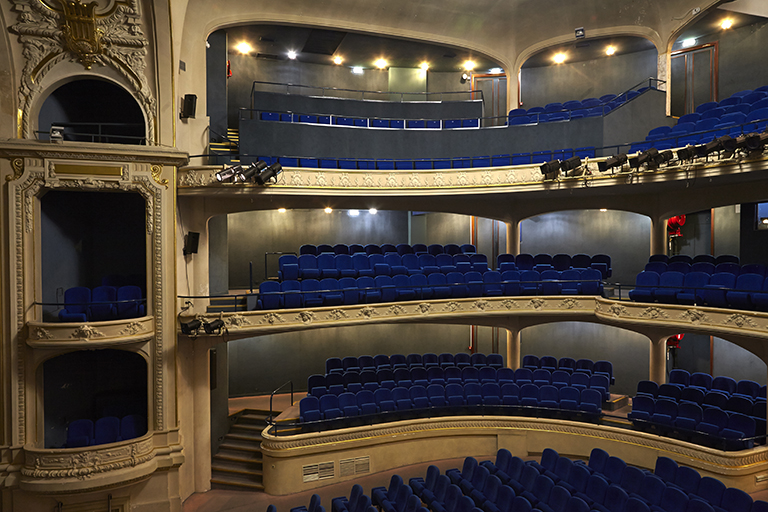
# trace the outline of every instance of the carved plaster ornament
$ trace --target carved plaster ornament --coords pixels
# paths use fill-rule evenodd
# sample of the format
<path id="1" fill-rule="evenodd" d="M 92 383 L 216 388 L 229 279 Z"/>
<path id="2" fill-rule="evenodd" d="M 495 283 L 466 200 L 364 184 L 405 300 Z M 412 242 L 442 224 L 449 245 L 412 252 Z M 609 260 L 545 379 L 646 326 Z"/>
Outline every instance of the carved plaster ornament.
<path id="1" fill-rule="evenodd" d="M 123 76 L 135 95 L 140 101 L 147 116 L 146 130 L 148 143 L 155 144 L 154 121 L 156 114 L 156 103 L 145 74 L 147 50 L 149 43 L 142 30 L 139 0 L 103 0 L 85 3 L 81 0 L 10 0 L 17 15 L 17 23 L 8 28 L 11 32 L 17 34 L 23 47 L 22 53 L 26 61 L 22 73 L 19 91 L 19 103 L 22 107 L 21 136 L 27 138 L 31 136 L 30 118 L 31 108 L 42 91 L 41 83 L 48 72 L 64 60 L 77 61 L 88 71 L 95 66 L 110 66 Z"/>

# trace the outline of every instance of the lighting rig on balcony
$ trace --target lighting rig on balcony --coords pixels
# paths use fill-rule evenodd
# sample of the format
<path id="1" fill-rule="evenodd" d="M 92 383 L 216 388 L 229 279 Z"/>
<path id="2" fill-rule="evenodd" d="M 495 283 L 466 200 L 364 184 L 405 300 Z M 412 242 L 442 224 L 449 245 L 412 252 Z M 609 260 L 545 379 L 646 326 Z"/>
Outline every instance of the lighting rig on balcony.
<path id="1" fill-rule="evenodd" d="M 637 156 L 629 158 L 629 165 L 631 169 L 639 169 L 643 167 L 650 170 L 659 168 L 663 164 L 668 164 L 674 157 L 672 151 L 668 150 L 660 151 L 655 148 L 651 148 L 643 152 L 637 154 Z"/>
<path id="2" fill-rule="evenodd" d="M 180 322 L 181 333 L 190 336 L 197 336 L 201 328 L 203 329 L 206 334 L 221 334 L 222 329 L 225 329 L 225 324 L 223 320 L 217 319 L 210 322 L 196 318 L 187 322 Z"/>
<path id="3" fill-rule="evenodd" d="M 265 185 L 277 182 L 277 177 L 282 171 L 282 167 L 280 163 L 276 163 L 269 165 L 265 162 L 260 160 L 245 167 L 241 165 L 237 165 L 226 167 L 219 171 L 215 175 L 218 182 L 231 182 L 235 183 L 239 181 L 243 183 L 252 181 L 259 185 Z"/>
<path id="4" fill-rule="evenodd" d="M 574 156 L 562 161 L 556 159 L 545 163 L 540 166 L 540 168 L 545 180 L 552 180 L 557 179 L 562 171 L 564 177 L 565 176 L 576 177 L 581 176 L 588 172 L 586 164 L 582 165 L 582 161 L 580 157 Z"/>
<path id="5" fill-rule="evenodd" d="M 733 137 L 726 135 L 717 138 L 705 144 L 693 146 L 689 145 L 677 151 L 678 160 L 682 162 L 687 161 L 692 161 L 697 158 L 707 158 L 711 155 L 717 154 L 718 158 L 730 158 L 738 152 L 747 155 L 757 152 L 762 153 L 768 143 L 768 130 L 761 133 L 755 133 L 743 134 L 734 139 Z"/>
<path id="6" fill-rule="evenodd" d="M 626 153 L 622 153 L 609 157 L 605 160 L 601 162 L 598 162 L 598 170 L 601 172 L 606 172 L 609 170 L 613 171 L 614 168 L 618 168 L 620 173 L 624 165 L 624 164 L 628 162 L 628 157 Z"/>

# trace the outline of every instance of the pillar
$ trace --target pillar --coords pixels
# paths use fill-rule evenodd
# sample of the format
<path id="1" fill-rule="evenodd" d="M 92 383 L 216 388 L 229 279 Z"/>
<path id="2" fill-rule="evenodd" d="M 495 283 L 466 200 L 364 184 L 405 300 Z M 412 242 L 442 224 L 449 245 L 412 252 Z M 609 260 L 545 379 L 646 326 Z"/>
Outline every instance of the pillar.
<path id="1" fill-rule="evenodd" d="M 665 83 L 658 82 L 657 86 L 659 89 L 666 92 L 666 115 L 671 116 L 671 86 L 670 82 L 671 78 L 670 70 L 671 62 L 671 54 L 668 52 L 659 52 L 657 59 L 657 72 L 656 76 L 660 81 L 664 81 Z"/>
<path id="2" fill-rule="evenodd" d="M 520 367 L 521 357 L 521 341 L 520 330 L 516 327 L 506 327 L 507 337 L 506 357 L 507 367 L 515 370 Z"/>
<path id="3" fill-rule="evenodd" d="M 666 356 L 667 352 L 666 343 L 667 335 L 657 339 L 651 338 L 651 345 L 649 367 L 649 379 L 660 385 L 667 382 L 666 363 Z"/>
<path id="4" fill-rule="evenodd" d="M 651 231 L 650 250 L 650 254 L 667 254 L 667 228 L 666 219 L 652 219 Z"/>
<path id="5" fill-rule="evenodd" d="M 519 222 L 515 220 L 506 224 L 506 253 L 516 255 L 520 253 L 520 239 Z"/>
<path id="6" fill-rule="evenodd" d="M 211 471 L 211 461 L 210 430 L 211 423 L 210 410 L 210 392 L 209 381 L 210 377 L 209 348 L 208 343 L 198 339 L 189 343 L 195 343 L 193 357 L 193 373 L 194 377 L 192 381 L 194 409 L 194 480 L 195 492 L 204 492 L 210 489 Z"/>

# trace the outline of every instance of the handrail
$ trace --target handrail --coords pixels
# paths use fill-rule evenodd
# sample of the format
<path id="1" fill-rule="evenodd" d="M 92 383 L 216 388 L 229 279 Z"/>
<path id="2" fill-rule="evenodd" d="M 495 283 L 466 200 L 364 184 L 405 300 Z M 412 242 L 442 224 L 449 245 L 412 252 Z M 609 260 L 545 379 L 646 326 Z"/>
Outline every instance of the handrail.
<path id="1" fill-rule="evenodd" d="M 421 95 L 428 97 L 431 95 L 439 95 L 440 99 L 430 101 L 444 101 L 444 95 L 469 95 L 471 100 L 474 94 L 479 94 L 480 101 L 484 101 L 482 90 L 456 91 L 434 92 L 417 92 L 377 91 L 357 89 L 351 89 L 323 86 L 317 86 L 280 82 L 260 81 L 256 80 L 252 82 L 251 99 L 251 107 L 253 110 L 255 92 L 257 84 L 285 87 L 286 94 L 290 94 L 290 88 L 307 89 L 319 90 L 324 98 L 326 91 L 343 92 L 360 93 L 360 100 L 365 100 L 365 93 L 391 96 L 394 95 L 399 95 L 400 99 L 399 103 L 408 102 L 404 100 L 404 96 L 417 96 Z M 460 102 L 465 100 L 456 100 Z M 415 101 L 423 101 L 421 100 L 412 100 Z"/>
<path id="2" fill-rule="evenodd" d="M 272 433 L 273 435 L 277 435 L 277 425 L 273 418 L 273 399 L 275 394 L 281 389 L 290 383 L 290 402 L 293 406 L 293 401 L 294 389 L 292 380 L 286 382 L 272 391 L 270 395 L 270 411 L 268 416 L 265 421 L 269 425 L 273 428 Z"/>
<path id="3" fill-rule="evenodd" d="M 55 303 L 33 301 L 33 304 L 40 306 L 62 306 L 62 307 L 78 305 L 79 306 L 86 306 L 96 304 L 96 305 L 107 304 L 138 303 L 142 302 L 146 304 L 147 298 L 142 298 L 140 299 L 127 299 L 123 300 L 103 301 L 75 302 L 53 302 Z"/>
<path id="4" fill-rule="evenodd" d="M 102 127 L 143 127 L 144 125 L 140 123 L 104 122 L 52 122 L 51 126 L 70 127 L 88 127 L 93 126 L 97 127 L 98 133 L 82 132 L 64 132 L 64 135 L 90 137 L 92 142 L 97 142 L 96 138 L 103 139 L 124 139 L 131 140 L 146 141 L 146 136 L 126 135 L 103 133 Z M 35 130 L 35 134 L 50 134 L 50 131 Z"/>
<path id="5" fill-rule="evenodd" d="M 630 142 L 604 146 L 594 146 L 595 154 L 597 158 L 609 156 L 618 153 L 631 151 L 632 146 L 658 142 L 673 141 L 673 144 L 679 144 L 679 139 L 697 135 L 714 134 L 725 129 L 721 128 L 683 134 L 672 137 Z M 418 160 L 422 158 L 387 159 L 368 157 L 322 157 L 303 155 L 270 155 L 276 157 L 317 159 L 356 160 Z M 207 153 L 209 154 L 193 155 L 189 158 L 196 158 L 200 157 L 213 158 L 218 162 L 218 158 L 246 157 L 262 157 L 266 155 L 254 155 L 239 153 L 235 155 L 220 155 Z M 746 134 L 744 127 L 755 123 L 768 122 L 767 118 L 754 120 L 748 123 L 743 123 L 731 126 L 730 131 L 740 127 L 739 134 Z M 477 157 L 477 155 L 442 157 L 425 157 L 424 160 L 446 160 L 463 159 Z M 527 151 L 520 154 L 532 157 L 534 153 L 548 152 L 553 153 L 563 153 L 566 149 L 547 149 L 539 151 Z M 504 128 L 500 127 L 478 128 L 471 129 L 487 129 Z M 511 164 L 514 165 L 529 165 L 533 162 L 525 164 Z M 683 146 L 676 145 L 672 148 Z M 638 153 L 644 151 L 639 149 Z M 568 148 L 569 153 L 572 148 Z"/>

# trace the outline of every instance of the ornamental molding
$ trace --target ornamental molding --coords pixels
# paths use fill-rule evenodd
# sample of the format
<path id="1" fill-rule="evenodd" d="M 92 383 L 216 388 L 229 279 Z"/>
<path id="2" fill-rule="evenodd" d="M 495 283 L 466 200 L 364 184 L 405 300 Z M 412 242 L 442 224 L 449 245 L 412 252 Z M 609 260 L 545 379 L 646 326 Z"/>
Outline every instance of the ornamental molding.
<path id="1" fill-rule="evenodd" d="M 401 306 L 396 304 L 391 306 L 387 309 L 387 310 L 390 315 L 398 316 L 403 314 L 407 314 L 407 311 Z"/>
<path id="2" fill-rule="evenodd" d="M 547 302 L 543 299 L 541 299 L 535 298 L 528 301 L 527 306 L 528 308 L 536 310 L 541 310 L 545 304 Z"/>
<path id="3" fill-rule="evenodd" d="M 417 307 L 420 313 L 424 314 L 428 314 L 431 312 L 432 308 L 432 304 L 428 303 L 421 303 L 417 305 Z"/>
<path id="4" fill-rule="evenodd" d="M 656 319 L 666 319 L 670 316 L 663 310 L 657 307 L 649 307 L 642 311 L 643 312 L 639 315 L 643 318 Z"/>
<path id="5" fill-rule="evenodd" d="M 81 0 L 51 0 L 47 2 L 36 0 L 12 0 L 13 11 L 17 13 L 17 22 L 8 29 L 18 36 L 18 41 L 22 46 L 22 54 L 25 60 L 18 91 L 19 104 L 22 112 L 21 133 L 22 138 L 33 138 L 31 117 L 32 107 L 38 100 L 44 89 L 41 85 L 49 72 L 62 62 L 79 62 L 87 72 L 95 66 L 111 68 L 121 76 L 145 112 L 147 141 L 148 145 L 155 145 L 155 120 L 157 116 L 157 105 L 145 73 L 149 42 L 143 32 L 139 0 L 110 0 L 106 8 L 98 9 L 98 2 L 83 4 Z"/>
<path id="6" fill-rule="evenodd" d="M 121 335 L 134 335 L 139 333 L 143 331 L 143 325 L 139 322 L 131 322 L 123 329 L 118 333 Z"/>
<path id="7" fill-rule="evenodd" d="M 345 310 L 339 309 L 332 309 L 328 314 L 327 320 L 341 320 L 349 317 Z"/>
<path id="8" fill-rule="evenodd" d="M 747 327 L 758 328 L 757 323 L 751 318 L 743 314 L 732 314 L 722 321 L 727 325 L 734 325 L 740 328 Z"/>
<path id="9" fill-rule="evenodd" d="M 148 307 L 152 313 L 154 340 L 151 362 L 156 397 L 153 429 L 163 430 L 165 402 L 162 398 L 164 378 L 164 314 L 162 284 L 167 263 L 163 257 L 162 205 L 163 189 L 151 178 L 149 166 L 140 162 L 138 155 L 128 158 L 135 162 L 129 166 L 124 166 L 120 176 L 90 175 L 86 178 L 56 173 L 56 161 L 51 168 L 50 152 L 39 150 L 44 157 L 38 161 L 27 159 L 24 173 L 21 178 L 7 183 L 13 209 L 9 219 L 12 224 L 12 257 L 11 266 L 15 283 L 11 290 L 11 301 L 15 302 L 14 317 L 16 328 L 16 394 L 14 399 L 17 403 L 17 437 L 12 444 L 26 444 L 26 387 L 25 343 L 32 347 L 49 348 L 66 340 L 74 348 L 80 341 L 102 345 L 121 342 L 112 338 L 117 332 L 107 337 L 105 327 L 86 324 L 62 337 L 56 334 L 54 327 L 45 327 L 54 335 L 54 339 L 29 339 L 21 333 L 27 321 L 28 305 L 34 300 L 29 283 L 36 273 L 26 266 L 33 265 L 35 230 L 39 223 L 36 219 L 37 201 L 45 190 L 93 190 L 104 191 L 115 190 L 138 193 L 144 198 L 146 207 L 146 228 L 149 238 L 148 247 L 151 253 L 151 265 L 148 271 L 151 276 L 152 287 L 148 292 Z M 14 147 L 33 146 L 27 142 L 19 145 L 11 144 L 4 146 L 0 153 L 15 153 Z M 99 154 L 99 161 L 112 161 L 106 154 Z M 135 336 L 127 333 L 123 337 Z"/>
<path id="10" fill-rule="evenodd" d="M 378 313 L 375 308 L 368 306 L 366 306 L 362 308 L 361 309 L 357 316 L 362 317 L 368 319 L 372 318 L 374 316 L 378 316 Z"/>
<path id="11" fill-rule="evenodd" d="M 249 319 L 242 315 L 238 314 L 234 314 L 230 316 L 223 319 L 225 324 L 229 327 L 240 327 L 248 325 L 252 325 Z"/>
<path id="12" fill-rule="evenodd" d="M 81 326 L 74 330 L 70 337 L 75 339 L 88 340 L 91 338 L 98 338 L 105 337 L 104 333 L 96 329 L 92 326 L 86 324 Z"/>
<path id="13" fill-rule="evenodd" d="M 571 298 L 566 298 L 561 301 L 558 305 L 559 308 L 564 309 L 574 309 L 578 307 L 580 303 L 577 299 Z"/>
<path id="14" fill-rule="evenodd" d="M 711 321 L 708 315 L 701 311 L 694 309 L 689 309 L 679 315 L 679 319 L 688 321 L 694 324 L 705 323 L 710 323 Z"/>
<path id="15" fill-rule="evenodd" d="M 25 447 L 25 465 L 20 469 L 23 476 L 38 479 L 70 479 L 87 480 L 98 474 L 137 466 L 145 463 L 155 458 L 152 438 L 148 437 L 130 442 L 124 442 L 118 445 L 114 444 L 95 449 L 90 446 L 81 450 L 35 450 Z"/>
<path id="16" fill-rule="evenodd" d="M 305 324 L 309 324 L 315 321 L 316 317 L 315 313 L 311 311 L 302 311 L 297 314 L 295 318 L 299 321 Z"/>
<path id="17" fill-rule="evenodd" d="M 608 313 L 616 317 L 626 316 L 629 315 L 629 309 L 625 306 L 618 304 L 611 304 L 608 309 Z"/>
<path id="18" fill-rule="evenodd" d="M 262 450 L 280 452 L 287 450 L 305 449 L 314 453 L 313 448 L 323 446 L 337 446 L 343 443 L 359 442 L 364 443 L 375 442 L 390 443 L 399 439 L 411 441 L 414 435 L 423 434 L 433 436 L 477 435 L 478 431 L 496 430 L 500 432 L 518 431 L 569 434 L 633 445 L 661 452 L 670 452 L 689 459 L 698 460 L 717 467 L 734 470 L 748 465 L 765 463 L 765 450 L 742 452 L 746 455 L 734 456 L 734 451 L 726 456 L 704 447 L 696 448 L 692 444 L 648 434 L 630 431 L 614 427 L 597 426 L 571 421 L 532 420 L 518 417 L 487 416 L 475 418 L 466 416 L 455 419 L 402 421 L 377 425 L 365 428 L 342 429 L 321 434 L 306 434 L 273 436 L 265 431 L 263 435 Z"/>
<path id="19" fill-rule="evenodd" d="M 263 317 L 260 323 L 267 323 L 271 325 L 278 323 L 284 323 L 285 321 L 282 316 L 276 313 L 266 313 Z"/>

